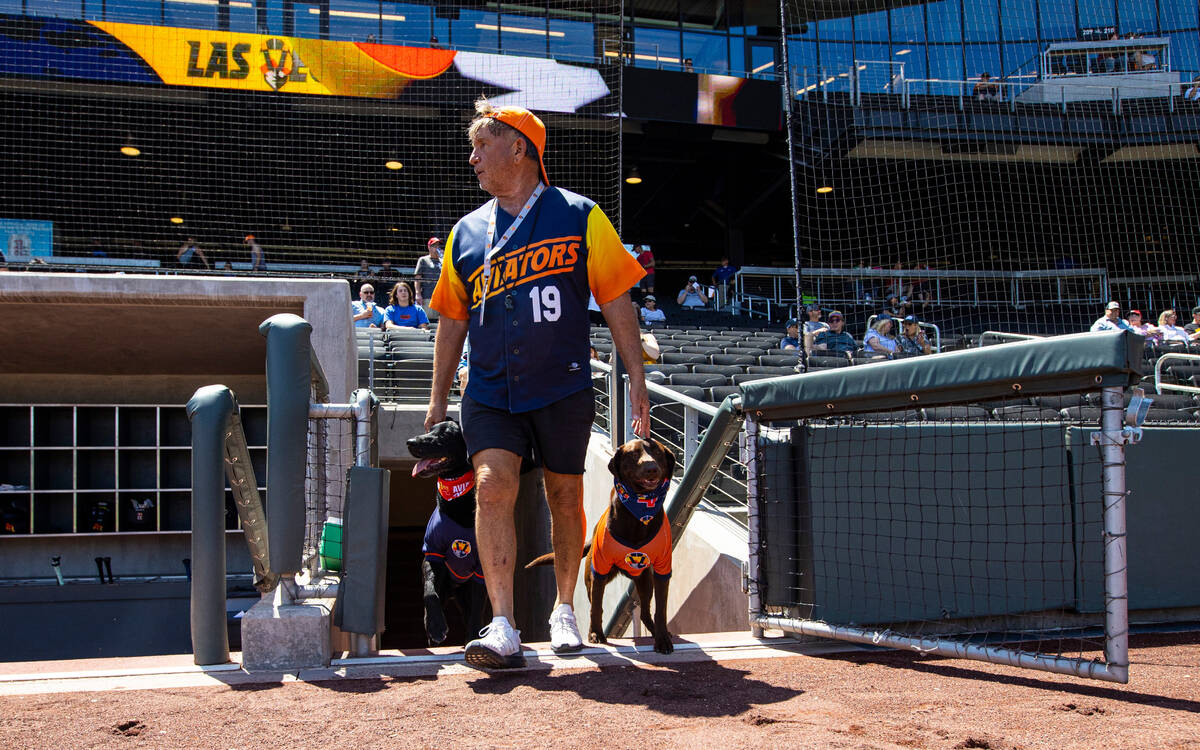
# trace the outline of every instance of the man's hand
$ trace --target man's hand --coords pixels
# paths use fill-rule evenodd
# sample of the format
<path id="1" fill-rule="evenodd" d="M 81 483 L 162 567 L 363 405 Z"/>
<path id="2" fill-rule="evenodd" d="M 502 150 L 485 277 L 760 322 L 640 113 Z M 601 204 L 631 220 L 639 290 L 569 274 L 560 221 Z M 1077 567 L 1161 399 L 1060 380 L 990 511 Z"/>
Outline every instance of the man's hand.
<path id="1" fill-rule="evenodd" d="M 631 378 L 629 394 L 632 417 L 632 429 L 640 438 L 648 438 L 650 433 L 649 405 L 648 394 L 644 380 L 636 382 Z"/>
<path id="2" fill-rule="evenodd" d="M 431 431 L 435 425 L 445 420 L 447 408 L 447 401 L 439 399 L 437 400 L 431 399 L 428 407 L 424 425 L 426 432 Z"/>

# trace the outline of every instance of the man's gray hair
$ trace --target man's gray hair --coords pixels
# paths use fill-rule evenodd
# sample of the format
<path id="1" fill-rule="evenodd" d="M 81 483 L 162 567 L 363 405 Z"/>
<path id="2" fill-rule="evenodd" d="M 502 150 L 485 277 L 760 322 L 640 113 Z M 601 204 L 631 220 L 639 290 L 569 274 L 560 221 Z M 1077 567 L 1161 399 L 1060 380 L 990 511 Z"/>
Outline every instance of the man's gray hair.
<path id="1" fill-rule="evenodd" d="M 493 117 L 492 114 L 499 112 L 500 108 L 493 105 L 486 96 L 482 96 L 474 102 L 476 116 L 469 125 L 467 132 L 469 139 L 473 139 L 479 131 L 485 129 L 494 136 L 506 136 L 512 138 L 519 138 L 525 142 L 525 156 L 540 165 L 538 150 L 531 140 L 515 128 Z"/>

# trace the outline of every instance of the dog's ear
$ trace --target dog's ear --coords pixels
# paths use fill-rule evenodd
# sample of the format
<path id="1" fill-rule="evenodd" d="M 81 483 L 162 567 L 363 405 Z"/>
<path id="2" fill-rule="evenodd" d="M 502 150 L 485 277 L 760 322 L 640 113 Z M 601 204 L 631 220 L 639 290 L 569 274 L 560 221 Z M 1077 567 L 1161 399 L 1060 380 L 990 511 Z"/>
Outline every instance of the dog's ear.
<path id="1" fill-rule="evenodd" d="M 619 478 L 620 476 L 620 460 L 624 452 L 624 446 L 619 446 L 614 453 L 608 464 L 608 469 L 610 473 Z"/>

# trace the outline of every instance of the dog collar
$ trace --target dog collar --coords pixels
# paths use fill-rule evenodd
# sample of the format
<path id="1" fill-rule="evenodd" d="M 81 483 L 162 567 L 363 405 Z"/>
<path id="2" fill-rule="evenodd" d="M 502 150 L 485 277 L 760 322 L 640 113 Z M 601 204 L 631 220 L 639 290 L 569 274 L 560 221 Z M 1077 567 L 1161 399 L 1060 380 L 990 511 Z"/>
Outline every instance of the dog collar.
<path id="1" fill-rule="evenodd" d="M 441 497 L 446 500 L 452 500 L 462 496 L 472 490 L 475 484 L 475 475 L 473 469 L 458 477 L 447 478 L 437 477 L 437 483 L 438 491 Z"/>
<path id="2" fill-rule="evenodd" d="M 614 477 L 614 488 L 624 507 L 644 524 L 648 524 L 659 514 L 663 511 L 663 501 L 670 484 L 670 478 L 665 479 L 655 490 L 644 493 L 638 493 L 623 483 L 618 479 Z"/>

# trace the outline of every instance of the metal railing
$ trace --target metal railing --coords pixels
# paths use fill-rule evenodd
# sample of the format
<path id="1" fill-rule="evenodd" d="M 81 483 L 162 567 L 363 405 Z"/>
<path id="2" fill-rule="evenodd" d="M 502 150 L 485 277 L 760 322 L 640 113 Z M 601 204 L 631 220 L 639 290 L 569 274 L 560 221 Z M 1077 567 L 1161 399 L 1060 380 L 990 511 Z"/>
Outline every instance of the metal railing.
<path id="1" fill-rule="evenodd" d="M 1168 352 L 1159 356 L 1154 366 L 1154 373 L 1155 389 L 1157 393 L 1163 393 L 1163 388 L 1170 390 L 1188 393 L 1200 393 L 1200 387 L 1183 385 L 1178 383 L 1164 383 L 1162 379 L 1162 373 L 1165 361 L 1174 360 L 1188 362 L 1200 367 L 1200 355 L 1187 353 L 1176 353 Z"/>
<path id="2" fill-rule="evenodd" d="M 651 398 L 650 435 L 675 452 L 677 459 L 676 478 L 681 478 L 695 459 L 705 432 L 718 411 L 718 405 L 703 402 L 657 383 L 647 381 L 646 386 Z M 745 529 L 747 521 L 746 468 L 744 456 L 744 436 L 739 436 L 738 445 L 732 447 L 720 461 L 715 478 L 706 491 L 701 504 L 705 509 L 718 513 Z M 592 359 L 593 384 L 597 399 L 594 426 L 611 437 L 623 431 L 612 429 L 614 416 L 610 405 L 620 401 L 623 413 L 618 416 L 626 434 L 630 434 L 631 416 L 628 405 L 628 380 L 624 375 L 620 380 L 621 395 L 614 399 L 613 365 Z"/>
<path id="3" fill-rule="evenodd" d="M 854 268 L 807 268 L 800 271 L 801 281 L 805 286 L 805 300 L 824 306 L 868 304 L 907 289 L 909 298 L 941 305 L 1022 309 L 1029 304 L 1083 304 L 1099 306 L 1111 299 L 1107 269 L 1100 268 L 993 271 Z M 746 266 L 735 277 L 734 300 L 735 310 L 742 311 L 765 307 L 770 322 L 771 305 L 789 307 L 796 303 L 795 270 L 788 268 Z"/>

